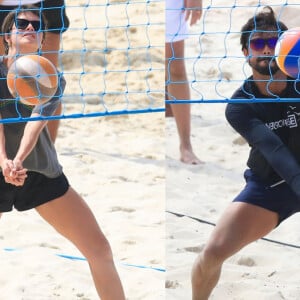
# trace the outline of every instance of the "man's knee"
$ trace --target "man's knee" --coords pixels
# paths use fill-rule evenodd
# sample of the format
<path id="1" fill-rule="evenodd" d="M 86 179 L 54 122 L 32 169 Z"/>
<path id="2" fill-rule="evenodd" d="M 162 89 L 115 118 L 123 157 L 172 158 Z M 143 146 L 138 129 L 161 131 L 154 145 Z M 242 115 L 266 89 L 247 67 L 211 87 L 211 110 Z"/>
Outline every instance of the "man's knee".
<path id="1" fill-rule="evenodd" d="M 200 265 L 201 264 L 203 269 L 204 268 L 210 269 L 214 267 L 221 265 L 227 257 L 226 252 L 226 248 L 224 245 L 217 243 L 210 243 L 204 248 L 200 256 L 199 255 L 199 260 L 198 264 Z"/>

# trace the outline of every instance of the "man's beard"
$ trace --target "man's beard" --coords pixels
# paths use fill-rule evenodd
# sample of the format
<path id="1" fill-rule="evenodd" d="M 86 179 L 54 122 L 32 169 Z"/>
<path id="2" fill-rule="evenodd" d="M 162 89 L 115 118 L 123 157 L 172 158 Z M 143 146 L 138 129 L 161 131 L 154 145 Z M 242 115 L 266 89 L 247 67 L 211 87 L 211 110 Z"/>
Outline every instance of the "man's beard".
<path id="1" fill-rule="evenodd" d="M 268 57 L 258 57 L 255 63 L 251 63 L 249 60 L 249 65 L 259 73 L 262 75 L 269 75 L 269 76 L 273 75 L 279 71 L 279 68 L 274 58 Z M 258 64 L 262 61 L 267 61 L 268 63 L 264 65 L 262 65 Z"/>

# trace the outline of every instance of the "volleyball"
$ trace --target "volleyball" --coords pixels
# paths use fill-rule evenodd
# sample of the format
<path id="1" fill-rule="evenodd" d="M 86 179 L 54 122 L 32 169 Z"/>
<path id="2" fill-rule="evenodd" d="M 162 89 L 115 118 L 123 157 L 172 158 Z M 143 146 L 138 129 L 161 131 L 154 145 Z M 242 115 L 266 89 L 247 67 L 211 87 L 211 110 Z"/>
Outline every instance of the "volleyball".
<path id="1" fill-rule="evenodd" d="M 47 59 L 38 55 L 26 55 L 18 58 L 14 62 L 9 68 L 7 76 L 7 86 L 12 96 L 18 99 L 25 104 L 34 106 L 39 104 L 43 104 L 50 100 L 54 95 L 57 89 L 58 81 L 58 75 L 55 66 Z"/>
<path id="2" fill-rule="evenodd" d="M 288 30 L 283 33 L 279 38 L 276 45 L 275 50 L 275 55 L 277 63 L 280 69 L 287 75 L 294 78 L 299 78 L 299 73 L 300 67 L 299 69 L 300 47 L 300 27 L 296 27 Z"/>

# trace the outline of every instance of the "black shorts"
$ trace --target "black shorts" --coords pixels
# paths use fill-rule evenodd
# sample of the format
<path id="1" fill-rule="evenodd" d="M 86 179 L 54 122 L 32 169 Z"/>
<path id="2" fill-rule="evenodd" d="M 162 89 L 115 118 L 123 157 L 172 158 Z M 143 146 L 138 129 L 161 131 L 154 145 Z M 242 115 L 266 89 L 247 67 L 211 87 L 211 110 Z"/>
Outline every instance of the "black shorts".
<path id="1" fill-rule="evenodd" d="M 243 202 L 259 206 L 274 212 L 278 213 L 279 217 L 279 223 L 286 219 L 295 213 L 300 212 L 300 200 L 298 196 L 294 193 L 287 183 L 284 182 L 273 187 L 271 187 L 263 182 L 250 170 L 245 170 L 244 177 L 246 181 L 246 186 L 241 192 L 233 201 Z"/>
<path id="2" fill-rule="evenodd" d="M 6 212 L 11 211 L 14 207 L 19 211 L 23 211 L 31 209 L 64 195 L 67 191 L 69 187 L 68 181 L 64 174 L 60 175 L 59 177 L 53 178 L 49 178 L 39 173 L 35 172 L 28 172 L 27 175 L 28 175 L 23 186 L 19 187 L 6 183 L 1 172 L 0 175 L 0 212 Z"/>
<path id="3" fill-rule="evenodd" d="M 40 8 L 41 7 L 43 8 L 43 12 L 48 22 L 48 28 L 49 32 L 59 34 L 66 31 L 69 26 L 69 20 L 66 14 L 65 4 L 65 0 L 47 0 L 32 4 Z M 8 13 L 19 6 L 6 6 L 0 5 L 0 28 L 2 25 L 4 19 Z"/>

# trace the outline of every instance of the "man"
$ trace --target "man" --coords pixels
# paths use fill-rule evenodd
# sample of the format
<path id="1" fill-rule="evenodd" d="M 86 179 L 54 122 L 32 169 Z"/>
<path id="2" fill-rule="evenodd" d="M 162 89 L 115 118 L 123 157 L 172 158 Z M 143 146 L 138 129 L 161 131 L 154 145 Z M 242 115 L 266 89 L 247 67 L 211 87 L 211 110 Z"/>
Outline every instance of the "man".
<path id="1" fill-rule="evenodd" d="M 300 211 L 300 102 L 272 102 L 248 103 L 236 103 L 228 104 L 226 110 L 227 119 L 234 129 L 246 139 L 251 148 L 247 164 L 249 168 L 245 172 L 246 187 L 234 200 L 225 211 L 211 235 L 202 253 L 197 257 L 192 270 L 192 280 L 193 300 L 207 300 L 219 279 L 223 262 L 242 248 L 252 242 L 266 235 L 284 220 L 293 214 Z M 236 91 L 232 97 L 234 99 L 272 98 L 276 100 L 285 98 L 299 99 L 300 84 L 295 84 L 295 80 L 286 76 L 278 67 L 274 58 L 274 52 L 277 39 L 287 28 L 282 22 L 278 22 L 271 7 L 265 7 L 262 11 L 248 21 L 242 28 L 241 40 L 242 50 L 252 70 L 253 75 L 245 81 L 241 88 Z"/>

